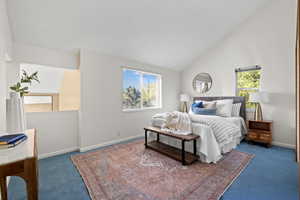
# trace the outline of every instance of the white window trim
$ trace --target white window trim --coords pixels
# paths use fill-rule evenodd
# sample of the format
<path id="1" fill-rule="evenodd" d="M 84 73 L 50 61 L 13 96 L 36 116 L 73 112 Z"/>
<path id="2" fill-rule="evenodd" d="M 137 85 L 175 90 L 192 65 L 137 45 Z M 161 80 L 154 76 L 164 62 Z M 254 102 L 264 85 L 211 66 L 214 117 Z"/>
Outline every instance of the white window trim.
<path id="1" fill-rule="evenodd" d="M 121 101 L 122 111 L 125 112 L 135 112 L 151 110 L 162 109 L 162 76 L 161 74 L 145 71 L 144 71 L 137 69 L 129 67 L 121 67 L 122 71 L 122 89 L 121 87 L 122 97 L 123 95 L 123 70 L 130 70 L 135 71 L 141 74 L 140 77 L 140 85 L 143 86 L 143 74 L 147 74 L 152 75 L 159 77 L 159 81 L 157 82 L 159 90 L 160 91 L 156 91 L 159 92 L 159 97 L 158 101 L 159 105 L 158 106 L 148 107 L 143 107 L 143 100 L 141 97 L 141 108 L 125 109 L 123 107 L 123 96 Z"/>
<path id="2" fill-rule="evenodd" d="M 238 75 L 236 75 L 240 72 L 256 70 L 262 70 L 262 67 L 257 65 L 255 66 L 253 66 L 245 68 L 237 68 L 235 71 L 235 87 L 236 95 L 237 97 L 239 95 L 239 91 L 244 90 L 256 90 L 258 92 L 260 91 L 260 87 L 258 88 L 238 88 Z M 246 112 L 254 112 L 255 109 L 253 108 L 246 108 Z"/>

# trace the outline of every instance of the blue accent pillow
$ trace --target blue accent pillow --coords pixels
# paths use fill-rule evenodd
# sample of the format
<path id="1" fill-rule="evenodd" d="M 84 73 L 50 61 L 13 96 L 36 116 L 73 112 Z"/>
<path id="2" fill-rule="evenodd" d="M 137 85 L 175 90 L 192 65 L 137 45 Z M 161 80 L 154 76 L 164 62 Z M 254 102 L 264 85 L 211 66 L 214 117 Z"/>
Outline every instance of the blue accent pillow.
<path id="1" fill-rule="evenodd" d="M 196 107 L 192 107 L 192 111 L 196 114 L 203 115 L 216 115 L 216 113 L 217 109 L 201 108 Z"/>
<path id="2" fill-rule="evenodd" d="M 192 106 L 192 108 L 204 108 L 203 102 L 196 102 L 198 103 L 193 103 Z"/>

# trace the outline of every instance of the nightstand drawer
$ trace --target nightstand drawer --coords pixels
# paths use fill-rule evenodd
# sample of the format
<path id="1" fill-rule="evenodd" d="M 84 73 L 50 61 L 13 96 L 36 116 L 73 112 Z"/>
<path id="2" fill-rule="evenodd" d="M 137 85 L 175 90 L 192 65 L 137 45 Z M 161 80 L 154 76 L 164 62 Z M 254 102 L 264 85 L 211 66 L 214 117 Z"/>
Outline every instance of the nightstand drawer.
<path id="1" fill-rule="evenodd" d="M 266 131 L 272 131 L 272 122 L 270 121 L 254 121 L 250 120 L 249 119 L 248 124 L 249 129 L 254 129 Z"/>
<path id="2" fill-rule="evenodd" d="M 252 139 L 253 140 L 258 139 L 258 134 L 254 132 L 248 132 L 247 137 L 248 139 Z"/>
<path id="3" fill-rule="evenodd" d="M 271 142 L 272 140 L 272 136 L 269 134 L 259 134 L 259 139 L 264 141 L 267 142 Z"/>
<path id="4" fill-rule="evenodd" d="M 262 134 L 270 135 L 273 134 L 269 131 L 254 129 L 248 129 L 249 134 L 251 132 L 253 132 L 259 135 Z"/>

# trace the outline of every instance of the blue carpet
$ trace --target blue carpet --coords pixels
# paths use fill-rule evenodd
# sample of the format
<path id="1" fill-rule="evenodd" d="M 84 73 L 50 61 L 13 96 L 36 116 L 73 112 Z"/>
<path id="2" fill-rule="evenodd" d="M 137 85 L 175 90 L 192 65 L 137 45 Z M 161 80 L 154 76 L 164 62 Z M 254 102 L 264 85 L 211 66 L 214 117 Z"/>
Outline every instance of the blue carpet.
<path id="1" fill-rule="evenodd" d="M 293 150 L 277 147 L 267 148 L 255 145 L 243 143 L 238 148 L 239 151 L 255 154 L 255 158 L 250 163 L 247 167 L 224 194 L 221 200 L 298 200 L 299 195 L 298 192 L 298 166 L 294 161 L 295 155 Z M 41 200 L 88 200 L 90 199 L 86 188 L 80 176 L 70 159 L 70 156 L 78 153 L 74 152 L 45 159 L 39 160 L 39 179 L 40 183 L 39 194 Z M 9 200 L 25 200 L 26 198 L 24 181 L 18 177 L 13 177 L 10 182 L 9 187 Z"/>

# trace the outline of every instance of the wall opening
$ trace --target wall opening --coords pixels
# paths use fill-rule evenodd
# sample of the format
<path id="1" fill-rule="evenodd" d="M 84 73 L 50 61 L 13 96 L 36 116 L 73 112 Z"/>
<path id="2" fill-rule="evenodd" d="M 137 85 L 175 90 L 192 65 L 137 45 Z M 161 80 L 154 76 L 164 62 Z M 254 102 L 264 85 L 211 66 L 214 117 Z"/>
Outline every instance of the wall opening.
<path id="1" fill-rule="evenodd" d="M 53 112 L 64 111 L 79 110 L 80 106 L 80 71 L 41 65 L 21 63 L 20 68 L 20 74 L 22 74 L 24 69 L 29 74 L 33 73 L 37 71 L 40 83 L 35 82 L 30 85 L 29 93 L 24 95 L 24 104 L 25 112 Z"/>

